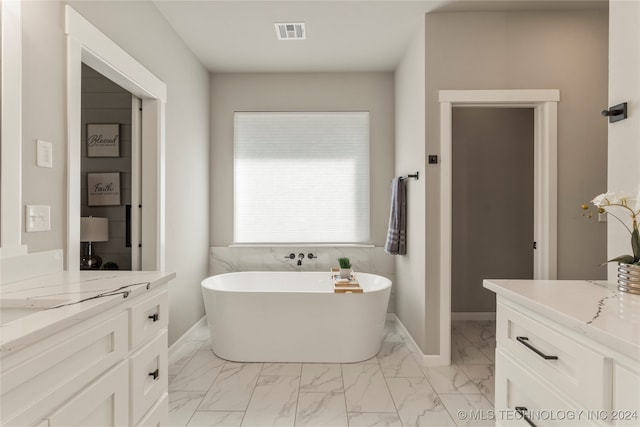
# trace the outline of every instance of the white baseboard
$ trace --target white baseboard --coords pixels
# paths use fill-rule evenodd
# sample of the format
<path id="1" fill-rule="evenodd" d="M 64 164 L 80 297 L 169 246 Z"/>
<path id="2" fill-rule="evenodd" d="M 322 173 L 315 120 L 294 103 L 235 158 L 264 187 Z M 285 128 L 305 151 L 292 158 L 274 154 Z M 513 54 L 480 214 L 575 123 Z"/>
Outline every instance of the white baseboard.
<path id="1" fill-rule="evenodd" d="M 496 321 L 496 312 L 451 312 L 451 320 L 465 320 L 486 321 Z"/>
<path id="2" fill-rule="evenodd" d="M 168 356 L 171 357 L 175 352 L 184 342 L 188 341 L 188 337 L 191 331 L 205 324 L 206 324 L 206 315 L 199 320 L 181 336 L 169 347 L 168 352 Z"/>
<path id="3" fill-rule="evenodd" d="M 387 313 L 387 319 L 392 320 L 396 322 L 398 332 L 405 338 L 405 343 L 418 363 L 425 367 L 440 366 L 445 366 L 450 365 L 450 360 L 444 360 L 441 354 L 433 355 L 425 355 L 415 341 L 409 332 L 397 316 L 393 313 Z"/>

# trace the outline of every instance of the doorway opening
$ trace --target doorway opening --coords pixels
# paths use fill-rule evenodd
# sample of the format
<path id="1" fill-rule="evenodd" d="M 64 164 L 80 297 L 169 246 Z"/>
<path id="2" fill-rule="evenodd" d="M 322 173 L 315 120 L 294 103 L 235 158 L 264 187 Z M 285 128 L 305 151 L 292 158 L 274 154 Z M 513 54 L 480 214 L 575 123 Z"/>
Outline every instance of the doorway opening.
<path id="1" fill-rule="evenodd" d="M 72 8 L 68 4 L 65 8 L 65 31 L 67 35 L 67 114 L 68 148 L 67 177 L 67 226 L 66 269 L 72 271 L 80 269 L 80 258 L 81 188 L 80 172 L 81 144 L 81 91 L 82 63 L 87 65 L 140 99 L 142 107 L 139 123 L 141 139 L 140 146 L 144 148 L 145 155 L 140 161 L 141 174 L 140 195 L 140 238 L 142 243 L 140 261 L 140 270 L 164 270 L 165 265 L 165 107 L 167 92 L 166 85 Z"/>
<path id="2" fill-rule="evenodd" d="M 452 113 L 452 264 L 458 267 L 451 270 L 451 363 L 460 365 L 473 364 L 482 372 L 483 380 L 477 385 L 491 402 L 494 378 L 496 323 L 495 325 L 496 295 L 483 287 L 483 278 L 533 279 L 534 179 L 534 110 L 529 108 L 483 107 L 454 107 Z"/>
<path id="3" fill-rule="evenodd" d="M 452 262 L 452 248 L 453 152 L 453 142 L 452 128 L 454 107 L 484 107 L 533 108 L 533 239 L 531 245 L 536 245 L 533 254 L 533 279 L 555 279 L 557 274 L 557 104 L 559 100 L 559 90 L 441 90 L 440 95 L 441 164 L 440 199 L 440 260 L 439 341 L 440 347 L 439 362 L 444 365 L 451 364 L 451 317 L 452 271 L 455 266 Z"/>
<path id="4" fill-rule="evenodd" d="M 141 151 L 139 133 L 140 99 L 87 65 L 82 63 L 81 163 L 81 269 L 140 270 L 140 236 L 139 210 L 140 203 L 140 155 Z M 105 225 L 104 230 L 98 225 Z"/>
<path id="5" fill-rule="evenodd" d="M 452 113 L 452 263 L 462 268 L 453 268 L 451 274 L 451 308 L 453 320 L 492 320 L 495 315 L 495 294 L 482 287 L 483 278 L 533 279 L 534 177 L 534 151 L 533 147 L 534 131 L 534 112 L 532 108 L 478 107 L 455 107 Z"/>

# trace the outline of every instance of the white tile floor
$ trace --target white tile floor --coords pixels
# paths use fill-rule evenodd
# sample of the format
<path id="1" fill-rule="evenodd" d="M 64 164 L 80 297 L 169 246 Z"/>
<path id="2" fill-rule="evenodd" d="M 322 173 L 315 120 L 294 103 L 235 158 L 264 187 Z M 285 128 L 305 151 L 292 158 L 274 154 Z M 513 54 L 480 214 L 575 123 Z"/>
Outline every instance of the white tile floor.
<path id="1" fill-rule="evenodd" d="M 353 364 L 313 364 L 235 363 L 219 359 L 212 352 L 206 327 L 194 329 L 169 360 L 169 417 L 171 426 L 267 427 L 272 426 L 311 427 L 368 427 L 461 426 L 472 425 L 457 416 L 458 411 L 493 409 L 494 384 L 495 322 L 452 321 L 452 366 L 427 368 L 417 363 L 392 320 L 388 321 L 381 350 L 375 359 Z"/>

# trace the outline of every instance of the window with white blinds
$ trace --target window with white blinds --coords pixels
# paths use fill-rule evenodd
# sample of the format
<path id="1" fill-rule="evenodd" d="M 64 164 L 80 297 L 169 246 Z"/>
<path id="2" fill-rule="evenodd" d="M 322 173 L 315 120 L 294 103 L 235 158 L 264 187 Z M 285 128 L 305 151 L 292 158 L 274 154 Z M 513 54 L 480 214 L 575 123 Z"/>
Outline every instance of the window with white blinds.
<path id="1" fill-rule="evenodd" d="M 369 112 L 236 112 L 234 122 L 234 243 L 368 243 L 370 234 L 369 191 Z"/>

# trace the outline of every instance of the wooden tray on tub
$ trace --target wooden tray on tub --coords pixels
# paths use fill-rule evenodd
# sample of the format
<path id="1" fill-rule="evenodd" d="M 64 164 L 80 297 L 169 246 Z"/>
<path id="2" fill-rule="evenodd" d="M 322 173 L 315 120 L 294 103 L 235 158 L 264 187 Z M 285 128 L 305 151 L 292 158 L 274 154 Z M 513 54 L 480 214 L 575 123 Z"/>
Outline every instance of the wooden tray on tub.
<path id="1" fill-rule="evenodd" d="M 334 292 L 339 293 L 362 293 L 363 291 L 354 275 L 352 274 L 350 280 L 340 279 L 339 277 L 339 273 L 336 269 L 332 269 L 332 277 L 334 288 Z"/>
<path id="2" fill-rule="evenodd" d="M 341 287 L 336 286 L 335 288 L 334 286 L 334 293 L 363 293 L 363 289 L 359 286 L 353 286 L 345 287 L 339 286 Z"/>

